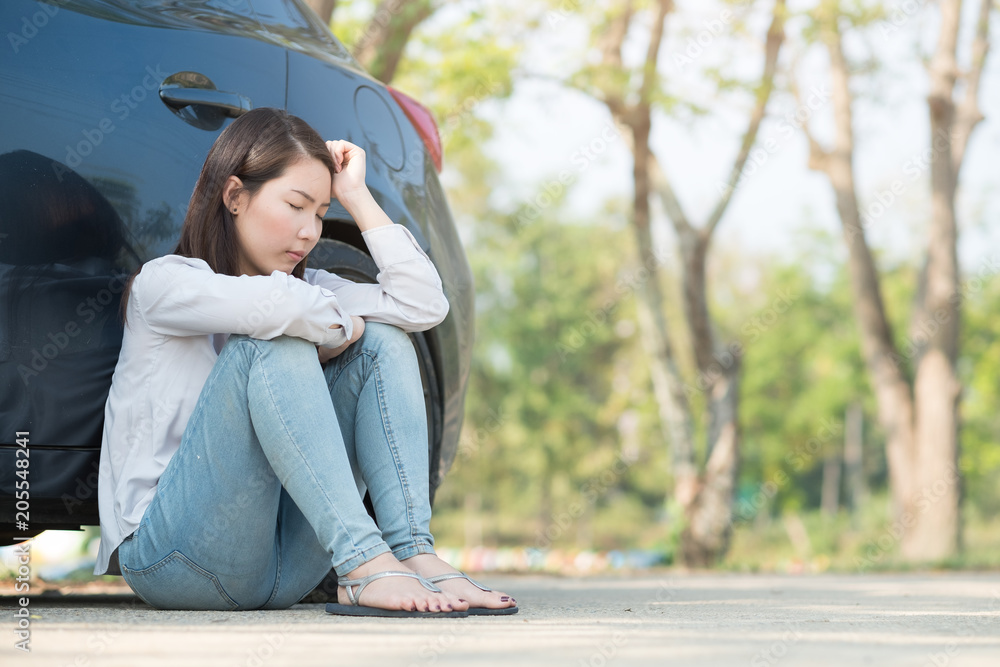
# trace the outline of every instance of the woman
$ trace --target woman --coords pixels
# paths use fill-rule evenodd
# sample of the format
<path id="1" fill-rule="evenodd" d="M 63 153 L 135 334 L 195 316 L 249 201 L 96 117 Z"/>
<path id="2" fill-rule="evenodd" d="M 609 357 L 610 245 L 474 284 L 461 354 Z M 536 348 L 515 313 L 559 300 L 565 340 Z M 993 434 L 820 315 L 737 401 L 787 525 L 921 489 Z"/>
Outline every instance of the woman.
<path id="1" fill-rule="evenodd" d="M 516 612 L 511 597 L 481 587 L 436 557 L 431 536 L 425 411 L 416 355 L 404 331 L 422 331 L 440 322 L 449 311 L 438 274 L 406 228 L 392 223 L 365 187 L 365 152 L 346 141 L 325 142 L 304 121 L 277 109 L 260 108 L 237 119 L 216 139 L 198 179 L 175 253 L 147 262 L 132 278 L 122 297 L 126 328 L 105 412 L 99 491 L 102 538 L 95 574 L 120 573 L 140 598 L 157 608 L 242 610 L 288 608 L 313 589 L 333 566 L 339 578 L 338 604 L 327 605 L 331 614 L 457 616 Z M 321 236 L 323 214 L 333 196 L 355 219 L 380 270 L 378 285 L 355 284 L 324 271 L 305 268 L 305 258 Z M 369 491 L 379 525 L 366 512 L 361 497 Z"/>

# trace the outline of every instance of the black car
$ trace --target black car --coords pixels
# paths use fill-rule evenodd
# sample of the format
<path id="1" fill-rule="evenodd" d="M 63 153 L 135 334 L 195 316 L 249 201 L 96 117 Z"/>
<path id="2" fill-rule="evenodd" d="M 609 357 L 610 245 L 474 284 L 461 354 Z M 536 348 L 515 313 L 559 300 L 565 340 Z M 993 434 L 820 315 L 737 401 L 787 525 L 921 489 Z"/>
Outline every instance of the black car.
<path id="1" fill-rule="evenodd" d="M 308 121 L 325 139 L 344 138 L 364 147 L 368 155 L 368 187 L 391 218 L 409 229 L 439 269 L 451 307 L 446 321 L 429 331 L 411 335 L 421 364 L 428 415 L 432 495 L 456 455 L 473 337 L 472 279 L 439 179 L 441 147 L 434 119 L 421 104 L 369 77 L 307 5 L 295 0 L 5 0 L 0 6 L 0 27 L 7 43 L 0 47 L 0 452 L 0 544 L 47 529 L 69 529 L 98 524 L 97 483 L 105 404 L 123 336 L 119 308 L 125 278 L 140 264 L 173 251 L 193 187 L 210 146 L 230 120 L 257 106 L 280 107 Z M 335 201 L 327 213 L 321 238 L 307 263 L 358 281 L 374 282 L 377 269 L 351 216 Z"/>

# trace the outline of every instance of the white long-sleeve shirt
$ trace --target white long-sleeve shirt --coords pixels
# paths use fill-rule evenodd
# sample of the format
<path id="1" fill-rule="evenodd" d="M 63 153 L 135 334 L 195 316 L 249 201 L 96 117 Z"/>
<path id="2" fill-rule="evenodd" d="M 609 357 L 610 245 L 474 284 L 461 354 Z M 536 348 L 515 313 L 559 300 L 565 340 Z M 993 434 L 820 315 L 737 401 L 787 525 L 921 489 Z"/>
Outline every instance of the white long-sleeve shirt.
<path id="1" fill-rule="evenodd" d="M 353 335 L 352 315 L 414 331 L 426 330 L 443 321 L 449 307 L 436 269 L 405 226 L 389 224 L 362 233 L 379 271 L 377 284 L 354 283 L 323 270 L 305 269 L 304 281 L 278 270 L 267 276 L 231 276 L 215 273 L 204 260 L 169 255 L 146 262 L 133 282 L 127 306 L 127 323 L 106 406 L 99 473 L 98 496 L 102 535 L 94 574 L 120 574 L 115 550 L 137 526 L 156 492 L 158 480 L 178 446 L 203 386 L 229 334 L 238 333 L 265 340 L 282 335 L 296 336 L 326 347 L 339 347 Z"/>

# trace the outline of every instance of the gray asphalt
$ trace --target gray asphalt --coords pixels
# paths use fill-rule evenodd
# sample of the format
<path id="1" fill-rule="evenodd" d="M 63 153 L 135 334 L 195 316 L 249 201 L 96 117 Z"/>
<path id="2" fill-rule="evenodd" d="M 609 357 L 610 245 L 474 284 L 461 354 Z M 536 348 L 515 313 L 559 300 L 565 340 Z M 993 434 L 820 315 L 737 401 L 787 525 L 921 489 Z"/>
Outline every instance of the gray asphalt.
<path id="1" fill-rule="evenodd" d="M 843 665 L 964 667 L 1000 665 L 1000 574 L 943 573 L 939 574 L 778 576 L 663 572 L 636 576 L 573 578 L 542 576 L 481 576 L 482 580 L 517 597 L 521 612 L 509 617 L 419 620 L 364 620 L 325 615 L 321 604 L 303 604 L 284 611 L 244 612 L 178 612 L 154 610 L 127 593 L 39 595 L 30 599 L 30 654 L 14 649 L 17 598 L 0 596 L 0 663 L 84 667 L 92 665 L 191 665 L 269 667 L 284 665 L 525 665 L 599 667 L 614 665 L 748 665 L 752 667 L 804 665 Z"/>

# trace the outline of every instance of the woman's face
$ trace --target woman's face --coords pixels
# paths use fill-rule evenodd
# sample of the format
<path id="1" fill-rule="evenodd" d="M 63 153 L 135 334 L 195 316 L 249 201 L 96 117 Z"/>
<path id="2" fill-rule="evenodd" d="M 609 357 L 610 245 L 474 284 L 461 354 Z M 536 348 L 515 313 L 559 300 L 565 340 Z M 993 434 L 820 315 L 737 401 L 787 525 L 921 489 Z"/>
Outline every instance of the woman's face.
<path id="1" fill-rule="evenodd" d="M 282 176 L 266 182 L 252 199 L 247 193 L 241 193 L 229 208 L 238 208 L 234 218 L 240 246 L 240 272 L 247 275 L 270 275 L 275 269 L 290 274 L 294 268 L 316 245 L 322 230 L 322 217 L 329 205 L 331 188 L 331 174 L 323 163 L 313 158 L 304 158 L 289 165 Z"/>

